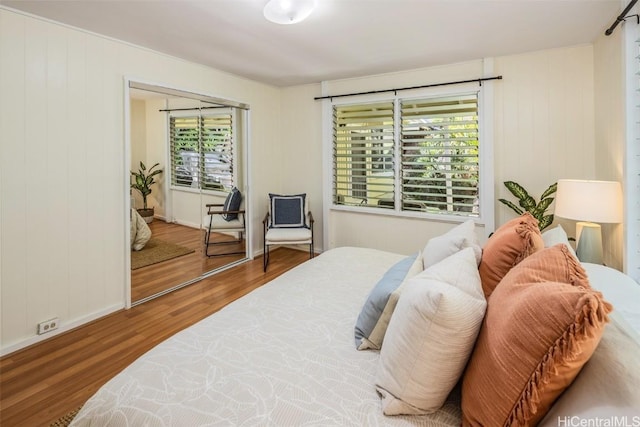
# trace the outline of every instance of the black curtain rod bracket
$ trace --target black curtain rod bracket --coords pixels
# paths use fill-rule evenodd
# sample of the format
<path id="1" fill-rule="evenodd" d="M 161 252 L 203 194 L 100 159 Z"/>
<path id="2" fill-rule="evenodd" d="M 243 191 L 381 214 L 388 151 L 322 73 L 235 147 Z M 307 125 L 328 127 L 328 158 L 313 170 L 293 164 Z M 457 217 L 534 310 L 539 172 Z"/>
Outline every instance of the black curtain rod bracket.
<path id="1" fill-rule="evenodd" d="M 353 96 L 366 95 L 372 94 L 392 92 L 396 95 L 398 91 L 427 88 L 434 87 L 452 85 L 470 83 L 477 82 L 481 86 L 483 81 L 501 80 L 502 76 L 491 77 L 474 79 L 459 81 L 440 83 L 431 84 L 407 87 L 390 89 L 377 90 L 345 94 L 331 95 L 314 97 L 314 100 L 318 100 L 329 99 Z"/>
<path id="2" fill-rule="evenodd" d="M 629 12 L 637 2 L 639 0 L 631 0 L 630 2 L 616 19 L 610 27 L 605 31 L 605 35 L 607 36 L 611 35 L 619 23 L 624 21 L 628 18 L 636 16 L 637 20 L 637 23 L 640 24 L 640 16 L 636 15 L 627 15 Z"/>

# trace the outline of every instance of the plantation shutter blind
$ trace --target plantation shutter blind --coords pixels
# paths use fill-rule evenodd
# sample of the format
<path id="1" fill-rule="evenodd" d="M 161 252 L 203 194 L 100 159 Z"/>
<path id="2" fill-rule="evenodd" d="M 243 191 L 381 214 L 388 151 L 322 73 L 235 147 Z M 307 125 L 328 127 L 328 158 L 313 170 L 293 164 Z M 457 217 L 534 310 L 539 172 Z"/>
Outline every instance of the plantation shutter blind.
<path id="1" fill-rule="evenodd" d="M 478 108 L 477 93 L 469 95 L 417 100 L 401 100 L 402 202 L 402 210 L 478 216 L 479 208 L 478 188 L 479 172 Z"/>
<path id="2" fill-rule="evenodd" d="M 201 141 L 202 145 L 201 150 L 205 159 L 202 163 L 200 172 L 203 179 L 203 183 L 202 188 L 206 189 L 223 190 L 230 190 L 233 184 L 233 147 L 232 118 L 231 114 L 222 114 L 224 115 L 206 116 L 201 117 Z"/>
<path id="3" fill-rule="evenodd" d="M 374 206 L 392 209 L 395 195 L 394 164 L 394 102 L 389 102 L 344 106 L 334 106 L 333 111 L 334 142 L 333 147 L 333 175 L 334 203 L 349 206 Z"/>
<path id="4" fill-rule="evenodd" d="M 173 186 L 178 186 L 212 190 L 229 191 L 233 186 L 233 122 L 231 113 L 201 116 L 170 116 L 170 144 L 172 169 L 171 174 L 171 182 Z"/>
<path id="5" fill-rule="evenodd" d="M 171 181 L 172 185 L 179 186 L 191 187 L 193 182 L 198 182 L 199 157 L 199 117 L 195 116 L 185 117 L 176 117 L 170 116 L 170 140 L 171 162 Z"/>

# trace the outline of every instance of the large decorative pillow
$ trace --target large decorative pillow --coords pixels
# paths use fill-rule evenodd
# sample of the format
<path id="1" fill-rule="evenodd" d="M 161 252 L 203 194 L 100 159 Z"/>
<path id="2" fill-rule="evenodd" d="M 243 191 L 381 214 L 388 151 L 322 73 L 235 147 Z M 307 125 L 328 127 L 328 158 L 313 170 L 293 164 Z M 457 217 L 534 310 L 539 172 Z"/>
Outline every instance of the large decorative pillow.
<path id="1" fill-rule="evenodd" d="M 634 419 L 636 424 L 640 424 L 640 386 L 640 339 L 640 335 L 615 311 L 610 314 L 611 321 L 606 327 L 599 345 L 572 384 L 557 400 L 539 425 L 543 427 L 559 427 L 559 419 L 577 419 L 588 420 L 603 419 L 612 420 L 614 416 L 619 420 L 626 419 L 626 424 L 631 426 Z"/>
<path id="2" fill-rule="evenodd" d="M 306 227 L 305 214 L 304 210 L 306 194 L 290 195 L 269 194 L 270 198 L 270 209 L 271 227 L 276 228 L 299 228 Z"/>
<path id="3" fill-rule="evenodd" d="M 241 192 L 235 187 L 234 187 L 229 194 L 228 194 L 223 207 L 223 211 L 237 211 L 240 209 L 242 198 Z M 223 219 L 227 221 L 231 221 L 238 218 L 238 213 L 230 213 L 228 214 L 222 214 Z"/>
<path id="4" fill-rule="evenodd" d="M 150 239 L 152 234 L 150 228 L 140 214 L 136 210 L 132 208 L 131 211 L 131 215 L 130 228 L 131 234 L 130 238 L 131 242 L 131 248 L 136 251 L 141 251 Z"/>
<path id="5" fill-rule="evenodd" d="M 557 225 L 557 226 L 542 233 L 542 237 L 545 247 L 550 247 L 555 245 L 559 243 L 565 244 L 573 255 L 576 256 L 576 253 L 569 241 L 569 239 L 565 231 L 561 225 Z"/>
<path id="6" fill-rule="evenodd" d="M 376 326 L 385 309 L 390 296 L 403 282 L 411 270 L 415 269 L 416 259 L 422 264 L 421 258 L 417 254 L 412 256 L 405 258 L 391 267 L 376 284 L 370 293 L 357 319 L 355 327 L 355 342 L 356 348 L 360 350 L 369 349 L 379 349 L 382 341 L 373 343 L 369 341 L 369 337 Z"/>
<path id="7" fill-rule="evenodd" d="M 507 272 L 526 257 L 544 248 L 544 244 L 538 226 L 538 222 L 530 213 L 526 212 L 519 217 L 511 220 L 504 224 L 495 231 L 487 241 L 483 249 L 479 270 L 485 295 L 488 299 L 494 289 Z"/>
<path id="8" fill-rule="evenodd" d="M 571 252 L 567 246 L 563 244 L 556 244 L 556 245 L 537 252 L 531 255 L 521 262 L 517 267 L 510 270 L 502 280 L 508 283 L 529 283 L 552 282 L 560 282 L 587 288 L 591 288 L 587 273 L 575 256 Z"/>
<path id="9" fill-rule="evenodd" d="M 424 269 L 437 263 L 451 255 L 467 247 L 472 247 L 478 265 L 482 255 L 482 251 L 475 229 L 475 224 L 473 220 L 468 220 L 445 233 L 439 236 L 430 239 L 427 243 L 422 253 Z"/>
<path id="10" fill-rule="evenodd" d="M 462 397 L 463 426 L 536 425 L 545 415 L 556 399 L 571 383 L 594 352 L 601 338 L 611 305 L 603 300 L 602 295 L 589 287 L 557 281 L 540 281 L 543 273 L 534 267 L 544 270 L 557 258 L 558 250 L 567 250 L 561 245 L 530 257 L 513 268 L 495 289 L 488 301 L 487 312 L 477 342 L 463 378 Z M 571 276 L 570 272 L 556 272 L 551 274 L 556 277 Z"/>
<path id="11" fill-rule="evenodd" d="M 379 350 L 382 346 L 388 325 L 395 309 L 401 293 L 410 279 L 423 271 L 423 264 L 421 255 L 419 252 L 414 261 L 399 286 L 389 295 L 383 310 L 375 324 L 369 335 L 362 337 L 358 350 L 372 349 Z"/>
<path id="12" fill-rule="evenodd" d="M 485 312 L 486 302 L 482 290 L 473 248 L 466 248 L 461 251 L 432 266 L 410 279 L 401 295 L 386 332 L 384 345 L 381 350 L 376 381 L 376 388 L 382 399 L 383 412 L 387 415 L 414 414 L 429 414 L 440 408 L 460 378 L 473 348 Z"/>

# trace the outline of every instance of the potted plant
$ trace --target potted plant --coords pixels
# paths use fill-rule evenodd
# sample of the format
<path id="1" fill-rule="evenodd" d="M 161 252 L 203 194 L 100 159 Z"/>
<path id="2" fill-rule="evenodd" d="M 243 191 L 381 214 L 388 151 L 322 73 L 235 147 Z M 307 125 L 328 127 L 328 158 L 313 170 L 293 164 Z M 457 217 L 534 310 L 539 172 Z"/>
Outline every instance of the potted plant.
<path id="1" fill-rule="evenodd" d="M 136 211 L 144 218 L 147 223 L 152 222 L 154 214 L 154 207 L 149 208 L 147 204 L 147 196 L 151 194 L 152 190 L 151 187 L 155 182 L 155 176 L 160 174 L 164 171 L 155 168 L 159 166 L 159 163 L 157 163 L 147 170 L 145 165 L 141 160 L 139 170 L 136 172 L 130 171 L 134 178 L 134 182 L 131 183 L 131 188 L 138 190 L 142 194 L 143 202 L 143 208 Z"/>
<path id="2" fill-rule="evenodd" d="M 503 183 L 507 188 L 518 200 L 520 207 L 505 199 L 498 200 L 509 207 L 520 216 L 526 211 L 531 213 L 538 221 L 540 232 L 553 223 L 554 214 L 546 214 L 547 210 L 553 201 L 554 197 L 549 197 L 557 191 L 557 183 L 554 183 L 547 188 L 540 197 L 539 203 L 531 196 L 528 193 L 522 186 L 515 182 L 511 181 L 507 181 Z"/>

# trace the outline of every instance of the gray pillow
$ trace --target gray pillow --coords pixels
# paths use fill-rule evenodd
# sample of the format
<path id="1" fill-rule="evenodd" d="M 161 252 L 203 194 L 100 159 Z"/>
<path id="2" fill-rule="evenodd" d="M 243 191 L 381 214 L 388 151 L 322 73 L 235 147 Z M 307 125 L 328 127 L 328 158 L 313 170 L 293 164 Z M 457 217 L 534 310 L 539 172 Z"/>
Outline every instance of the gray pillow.
<path id="1" fill-rule="evenodd" d="M 390 268 L 377 283 L 370 293 L 357 319 L 355 327 L 355 342 L 356 348 L 359 348 L 363 339 L 369 337 L 383 312 L 384 309 L 390 296 L 402 283 L 406 275 L 418 255 L 415 254 L 400 261 Z"/>

